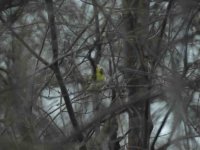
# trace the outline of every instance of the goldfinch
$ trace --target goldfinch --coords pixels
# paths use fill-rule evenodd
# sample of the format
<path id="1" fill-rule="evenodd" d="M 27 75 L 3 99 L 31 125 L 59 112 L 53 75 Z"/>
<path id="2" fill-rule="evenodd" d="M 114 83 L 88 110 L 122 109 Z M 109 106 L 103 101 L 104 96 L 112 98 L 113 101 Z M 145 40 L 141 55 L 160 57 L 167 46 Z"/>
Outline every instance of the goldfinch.
<path id="1" fill-rule="evenodd" d="M 105 81 L 106 77 L 105 79 L 105 74 L 103 68 L 99 65 L 97 65 L 96 70 L 96 81 Z"/>
<path id="2" fill-rule="evenodd" d="M 90 91 L 96 91 L 101 89 L 105 84 L 106 79 L 104 70 L 103 69 L 100 65 L 98 65 L 97 64 L 95 77 L 91 82 L 88 89 Z"/>

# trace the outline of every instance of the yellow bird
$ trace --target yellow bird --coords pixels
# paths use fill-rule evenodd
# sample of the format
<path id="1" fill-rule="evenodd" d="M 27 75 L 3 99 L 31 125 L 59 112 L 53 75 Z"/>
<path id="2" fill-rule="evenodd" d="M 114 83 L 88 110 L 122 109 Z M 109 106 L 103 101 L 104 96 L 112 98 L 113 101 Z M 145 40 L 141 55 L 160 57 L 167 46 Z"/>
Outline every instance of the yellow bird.
<path id="1" fill-rule="evenodd" d="M 96 81 L 105 81 L 106 80 L 105 75 L 103 68 L 99 65 L 97 65 L 96 72 Z"/>
<path id="2" fill-rule="evenodd" d="M 94 79 L 96 80 L 91 80 L 91 82 L 88 89 L 90 91 L 97 91 L 101 89 L 105 84 L 106 79 L 104 70 L 103 69 L 100 65 L 97 65 L 96 70 L 95 78 Z"/>

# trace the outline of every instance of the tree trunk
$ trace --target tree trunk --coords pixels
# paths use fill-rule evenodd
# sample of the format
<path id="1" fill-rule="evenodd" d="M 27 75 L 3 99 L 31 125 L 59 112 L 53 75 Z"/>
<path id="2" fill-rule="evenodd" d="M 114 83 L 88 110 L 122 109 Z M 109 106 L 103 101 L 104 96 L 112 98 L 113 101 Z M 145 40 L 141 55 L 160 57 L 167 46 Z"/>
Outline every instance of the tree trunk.
<path id="1" fill-rule="evenodd" d="M 125 33 L 124 44 L 124 49 L 126 61 L 125 62 L 125 67 L 131 71 L 125 72 L 125 79 L 127 80 L 128 92 L 128 97 L 133 97 L 134 94 L 142 94 L 148 90 L 150 90 L 149 86 L 150 84 L 150 78 L 148 77 L 149 67 L 149 60 L 146 59 L 149 58 L 147 48 L 146 48 L 148 28 L 148 2 L 144 0 L 125 0 L 123 2 L 124 12 L 123 16 L 124 20 L 124 29 Z M 129 117 L 129 127 L 131 130 L 128 136 L 128 149 L 133 150 L 148 149 L 149 145 L 149 138 L 152 127 L 152 122 L 150 118 L 149 103 L 148 99 L 136 105 L 130 107 L 128 111 Z M 145 72 L 143 75 L 135 74 L 130 70 L 133 70 Z M 134 98 L 129 98 L 129 101 L 134 101 Z"/>

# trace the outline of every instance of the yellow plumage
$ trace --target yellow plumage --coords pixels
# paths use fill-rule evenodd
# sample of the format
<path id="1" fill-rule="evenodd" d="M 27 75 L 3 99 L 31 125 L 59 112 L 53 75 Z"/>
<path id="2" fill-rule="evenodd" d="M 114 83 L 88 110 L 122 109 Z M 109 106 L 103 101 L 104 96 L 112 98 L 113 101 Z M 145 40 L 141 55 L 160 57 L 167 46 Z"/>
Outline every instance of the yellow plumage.
<path id="1" fill-rule="evenodd" d="M 91 82 L 88 89 L 90 91 L 96 91 L 101 89 L 105 84 L 106 79 L 104 71 L 102 67 L 98 65 L 97 65 L 96 69 L 95 80 L 91 81 Z"/>
<path id="2" fill-rule="evenodd" d="M 97 64 L 96 73 L 96 81 L 105 81 L 105 74 L 103 68 L 98 65 Z"/>

